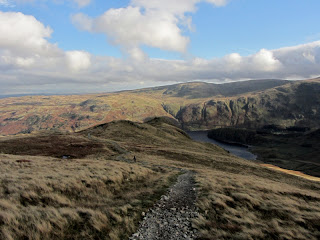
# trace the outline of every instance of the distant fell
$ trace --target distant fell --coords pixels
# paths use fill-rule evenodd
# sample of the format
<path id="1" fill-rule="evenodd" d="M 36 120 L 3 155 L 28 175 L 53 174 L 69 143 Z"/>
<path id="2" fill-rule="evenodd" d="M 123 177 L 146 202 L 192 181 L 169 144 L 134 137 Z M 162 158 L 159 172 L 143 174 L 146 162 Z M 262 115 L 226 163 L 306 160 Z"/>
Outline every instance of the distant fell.
<path id="1" fill-rule="evenodd" d="M 191 99 L 203 98 L 216 97 L 228 97 L 235 96 L 252 92 L 262 91 L 289 83 L 290 81 L 286 80 L 270 79 L 264 79 L 262 80 L 253 80 L 237 82 L 233 82 L 220 84 L 201 82 L 192 82 L 159 87 L 138 90 L 136 91 L 140 93 L 154 91 L 162 91 L 164 96 L 179 97 L 185 97 Z"/>
<path id="2" fill-rule="evenodd" d="M 82 95 L 52 96 L 29 96 L 13 98 L 0 99 L 0 135 L 5 135 L 29 133 L 41 130 L 53 130 L 77 132 L 99 124 L 103 124 L 117 120 L 128 120 L 138 122 L 144 122 L 157 117 L 164 117 L 171 119 L 173 124 L 187 130 L 209 129 L 223 127 L 234 127 L 257 128 L 274 124 L 286 127 L 297 127 L 320 128 L 320 78 L 298 81 L 274 80 L 257 80 L 219 84 L 196 82 L 113 93 Z"/>

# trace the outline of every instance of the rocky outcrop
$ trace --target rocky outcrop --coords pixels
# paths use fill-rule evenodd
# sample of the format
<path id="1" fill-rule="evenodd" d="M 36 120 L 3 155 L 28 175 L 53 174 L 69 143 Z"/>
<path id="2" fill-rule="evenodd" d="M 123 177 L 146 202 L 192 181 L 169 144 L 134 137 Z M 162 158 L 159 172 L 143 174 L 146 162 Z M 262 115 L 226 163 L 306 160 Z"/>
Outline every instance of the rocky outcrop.
<path id="1" fill-rule="evenodd" d="M 279 125 L 284 127 L 293 126 L 304 126 L 314 128 L 320 127 L 320 83 L 301 83 L 297 84 L 291 84 L 281 87 L 273 89 L 257 94 L 247 96 L 235 97 L 228 99 L 214 99 L 198 104 L 192 104 L 182 107 L 176 116 L 185 129 L 207 129 L 221 127 L 230 127 L 228 126 L 251 128 L 258 128 L 272 124 Z"/>

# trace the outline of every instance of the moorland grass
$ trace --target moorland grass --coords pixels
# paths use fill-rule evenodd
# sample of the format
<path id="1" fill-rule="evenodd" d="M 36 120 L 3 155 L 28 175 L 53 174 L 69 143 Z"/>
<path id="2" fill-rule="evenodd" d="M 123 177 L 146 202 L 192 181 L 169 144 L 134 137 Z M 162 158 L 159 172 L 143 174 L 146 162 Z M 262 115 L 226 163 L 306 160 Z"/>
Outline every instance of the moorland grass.
<path id="1" fill-rule="evenodd" d="M 86 141 L 102 146 L 85 155 L 69 159 L 57 158 L 54 151 L 45 152 L 47 147 L 37 147 L 32 156 L 21 155 L 26 150 L 15 153 L 20 155 L 5 154 L 0 155 L 0 174 L 1 178 L 0 193 L 0 238 L 9 239 L 125 239 L 136 230 L 142 211 L 146 211 L 164 192 L 179 172 L 178 168 L 195 170 L 198 190 L 197 204 L 201 215 L 192 223 L 200 232 L 199 239 L 320 239 L 320 183 L 272 170 L 251 162 L 232 156 L 222 149 L 211 144 L 194 142 L 179 129 L 165 122 L 158 121 L 143 124 L 121 121 L 107 124 L 73 134 L 63 136 L 64 141 L 56 141 L 58 148 L 70 152 L 74 151 L 69 139 L 81 139 L 82 143 Z M 13 141 L 11 136 L 9 146 L 5 138 L 0 140 L 0 151 L 5 152 L 14 148 L 10 144 L 17 146 L 18 141 Z M 31 137 L 41 142 L 43 134 Z M 136 155 L 137 163 L 131 160 Z M 27 161 L 16 162 L 23 159 Z"/>
<path id="2" fill-rule="evenodd" d="M 66 160 L 44 157 L 0 155 L 0 239 L 83 239 L 125 239 L 136 230 L 137 224 L 141 217 L 141 212 L 147 210 L 165 191 L 176 176 L 177 172 L 163 168 L 156 168 L 152 169 L 134 164 L 130 164 L 102 159 L 86 159 Z M 31 162 L 16 162 L 22 158 Z"/>

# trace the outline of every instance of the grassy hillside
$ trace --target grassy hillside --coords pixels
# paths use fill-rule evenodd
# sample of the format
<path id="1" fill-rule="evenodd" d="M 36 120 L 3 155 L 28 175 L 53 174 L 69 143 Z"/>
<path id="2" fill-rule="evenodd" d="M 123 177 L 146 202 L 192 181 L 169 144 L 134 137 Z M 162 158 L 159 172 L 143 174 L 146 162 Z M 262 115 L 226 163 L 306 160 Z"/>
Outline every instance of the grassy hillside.
<path id="1" fill-rule="evenodd" d="M 176 119 L 186 129 L 210 129 L 223 126 L 231 126 L 255 128 L 270 124 L 279 124 L 285 126 L 298 126 L 319 127 L 320 111 L 320 94 L 320 80 L 291 82 L 278 80 L 257 80 L 234 83 L 219 84 L 199 83 L 189 83 L 153 88 L 107 94 L 78 95 L 70 96 L 30 96 L 15 98 L 0 99 L 0 135 L 4 135 L 35 132 L 43 130 L 66 131 L 72 132 L 82 130 L 95 125 L 118 120 L 128 120 L 142 122 L 151 117 L 160 116 L 166 116 Z"/>
<path id="2" fill-rule="evenodd" d="M 202 216 L 194 220 L 194 226 L 200 230 L 202 239 L 320 239 L 320 183 L 268 169 L 259 165 L 230 155 L 222 149 L 211 144 L 194 142 L 182 131 L 166 120 L 154 119 L 145 124 L 127 121 L 115 121 L 74 133 L 59 133 L 45 132 L 29 135 L 5 137 L 0 139 L 0 221 L 0 239 L 126 239 L 131 233 L 135 232 L 143 212 L 155 202 L 175 179 L 181 168 L 195 170 L 198 189 L 198 205 Z M 132 161 L 135 155 L 137 162 Z"/>
<path id="3" fill-rule="evenodd" d="M 320 130 L 301 132 L 294 132 L 291 130 L 302 130 L 304 129 L 295 128 L 287 130 L 283 129 L 279 129 L 275 132 L 270 129 L 278 127 L 269 125 L 269 129 L 256 130 L 228 128 L 223 128 L 211 130 L 208 134 L 209 137 L 221 141 L 239 143 L 247 145 L 251 145 L 250 151 L 258 155 L 258 159 L 265 163 L 272 164 L 287 169 L 300 171 L 315 176 L 320 177 Z"/>

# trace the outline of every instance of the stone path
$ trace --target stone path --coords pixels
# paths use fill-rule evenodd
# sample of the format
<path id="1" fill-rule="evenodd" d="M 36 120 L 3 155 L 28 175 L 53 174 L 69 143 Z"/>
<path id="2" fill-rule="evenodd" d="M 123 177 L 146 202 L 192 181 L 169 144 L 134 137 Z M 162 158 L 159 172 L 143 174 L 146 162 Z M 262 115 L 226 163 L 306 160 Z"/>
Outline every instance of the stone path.
<path id="1" fill-rule="evenodd" d="M 197 236 L 197 231 L 192 228 L 192 219 L 198 216 L 197 210 L 195 205 L 197 194 L 196 196 L 196 191 L 194 179 L 194 172 L 188 171 L 179 176 L 175 185 L 171 187 L 169 191 L 166 195 L 162 196 L 158 203 L 146 213 L 143 220 L 140 224 L 139 230 L 129 238 L 132 240 L 170 240 L 195 239 Z"/>

